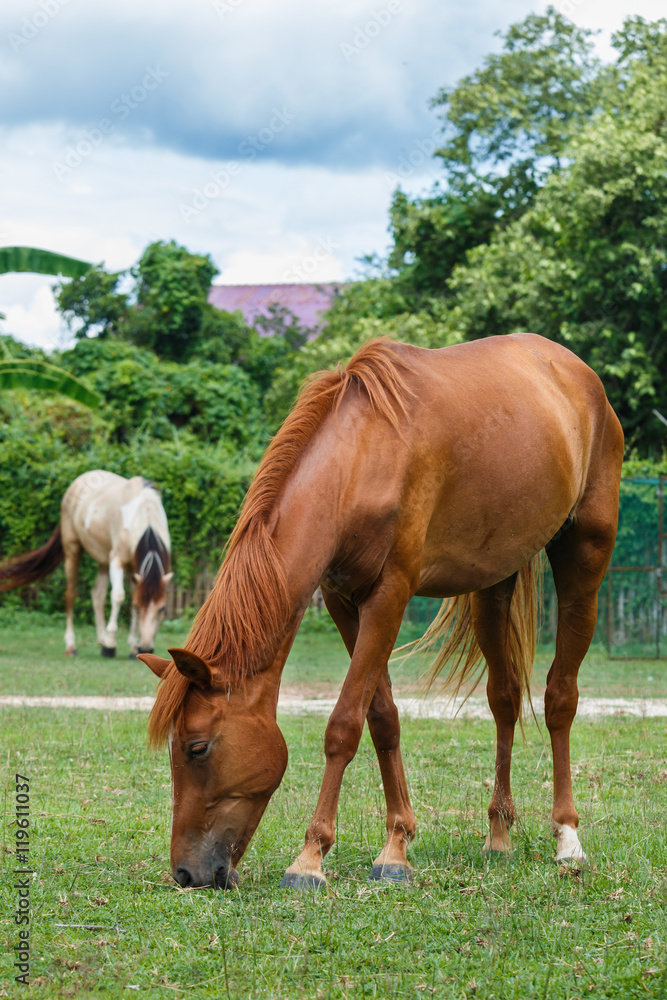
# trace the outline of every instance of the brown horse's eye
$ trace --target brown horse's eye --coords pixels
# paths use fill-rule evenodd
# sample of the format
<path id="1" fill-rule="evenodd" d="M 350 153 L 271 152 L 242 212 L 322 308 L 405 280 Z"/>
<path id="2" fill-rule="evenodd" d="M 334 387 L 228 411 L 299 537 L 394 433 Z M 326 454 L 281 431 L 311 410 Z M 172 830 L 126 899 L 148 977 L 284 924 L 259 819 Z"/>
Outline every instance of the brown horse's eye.
<path id="1" fill-rule="evenodd" d="M 190 749 L 190 753 L 192 757 L 199 757 L 203 756 L 206 752 L 208 748 L 208 743 L 199 743 L 193 745 Z"/>

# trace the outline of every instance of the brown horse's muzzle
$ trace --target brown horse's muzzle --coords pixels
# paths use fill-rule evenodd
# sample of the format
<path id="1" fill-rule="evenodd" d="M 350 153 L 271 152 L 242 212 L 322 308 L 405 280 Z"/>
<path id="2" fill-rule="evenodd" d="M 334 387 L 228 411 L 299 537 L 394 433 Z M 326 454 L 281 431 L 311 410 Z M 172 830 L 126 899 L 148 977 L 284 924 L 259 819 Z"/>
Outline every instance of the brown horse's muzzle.
<path id="1" fill-rule="evenodd" d="M 229 857 L 216 850 L 203 864 L 183 863 L 172 866 L 172 873 L 176 882 L 183 888 L 204 888 L 227 889 L 233 888 L 238 884 L 239 876 Z"/>

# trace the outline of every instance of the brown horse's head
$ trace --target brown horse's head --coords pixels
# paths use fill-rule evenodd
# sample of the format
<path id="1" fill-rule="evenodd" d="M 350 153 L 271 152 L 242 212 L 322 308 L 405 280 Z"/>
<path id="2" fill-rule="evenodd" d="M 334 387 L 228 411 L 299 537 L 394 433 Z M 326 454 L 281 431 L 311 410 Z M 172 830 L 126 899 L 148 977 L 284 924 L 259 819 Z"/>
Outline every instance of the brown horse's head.
<path id="1" fill-rule="evenodd" d="M 151 734 L 154 742 L 166 735 L 169 742 L 172 779 L 172 801 L 171 868 L 174 879 L 183 887 L 232 888 L 238 881 L 236 869 L 273 793 L 282 779 L 287 763 L 287 748 L 268 701 L 254 694 L 252 677 L 243 689 L 234 689 L 199 656 L 186 650 L 170 649 L 172 662 L 153 655 L 139 656 L 163 681 L 163 687 L 168 696 L 161 699 L 157 716 L 151 719 Z"/>

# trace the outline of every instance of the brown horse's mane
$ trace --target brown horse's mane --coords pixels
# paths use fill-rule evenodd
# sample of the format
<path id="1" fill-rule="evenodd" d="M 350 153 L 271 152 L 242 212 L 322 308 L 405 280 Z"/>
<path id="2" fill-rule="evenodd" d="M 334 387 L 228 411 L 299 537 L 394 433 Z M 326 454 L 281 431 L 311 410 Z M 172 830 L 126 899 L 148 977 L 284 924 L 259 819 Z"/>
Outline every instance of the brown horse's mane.
<path id="1" fill-rule="evenodd" d="M 330 412 L 337 412 L 345 395 L 355 387 L 365 394 L 376 417 L 387 419 L 400 435 L 400 421 L 407 413 L 406 402 L 413 394 L 404 377 L 413 370 L 388 339 L 381 338 L 363 345 L 344 368 L 321 371 L 310 377 L 303 386 L 295 406 L 271 442 L 248 491 L 237 523 L 230 536 L 213 590 L 199 612 L 186 642 L 186 648 L 206 660 L 234 687 L 257 670 L 269 636 L 274 638 L 284 632 L 291 609 L 283 564 L 269 532 L 268 522 L 278 497 L 309 442 Z M 171 662 L 162 677 L 149 721 L 149 738 L 154 745 L 162 743 L 182 711 L 190 683 Z"/>

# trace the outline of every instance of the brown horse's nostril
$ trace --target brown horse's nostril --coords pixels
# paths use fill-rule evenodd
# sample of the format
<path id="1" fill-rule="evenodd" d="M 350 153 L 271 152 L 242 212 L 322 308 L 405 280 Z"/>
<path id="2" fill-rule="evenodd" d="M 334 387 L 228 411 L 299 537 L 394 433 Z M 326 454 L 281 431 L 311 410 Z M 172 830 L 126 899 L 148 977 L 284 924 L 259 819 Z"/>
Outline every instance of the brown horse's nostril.
<path id="1" fill-rule="evenodd" d="M 232 868 L 226 865 L 221 865 L 215 870 L 214 879 L 215 888 L 230 889 L 234 888 L 238 884 L 239 878 L 237 872 Z"/>
<path id="2" fill-rule="evenodd" d="M 185 888 L 193 886 L 194 880 L 189 870 L 183 867 L 178 867 L 174 877 L 181 887 Z"/>

